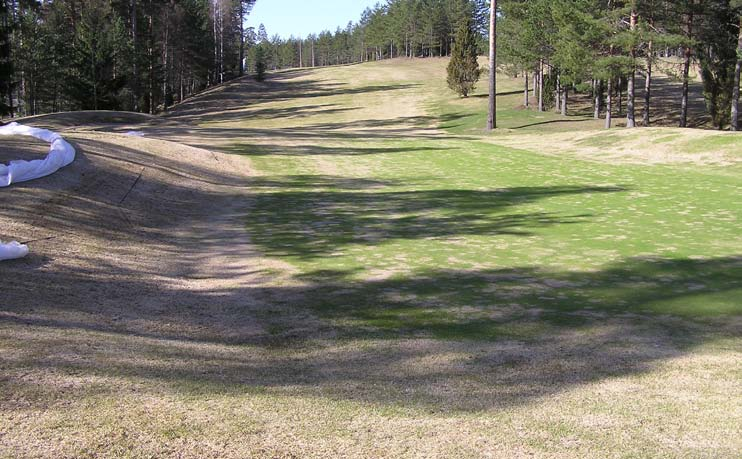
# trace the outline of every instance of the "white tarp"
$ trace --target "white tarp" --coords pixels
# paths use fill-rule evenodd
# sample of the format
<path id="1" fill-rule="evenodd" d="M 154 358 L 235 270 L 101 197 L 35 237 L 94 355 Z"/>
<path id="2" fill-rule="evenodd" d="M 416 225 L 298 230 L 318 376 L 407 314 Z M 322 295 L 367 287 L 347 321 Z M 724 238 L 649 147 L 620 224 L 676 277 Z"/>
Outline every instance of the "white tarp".
<path id="1" fill-rule="evenodd" d="M 40 178 L 51 174 L 74 161 L 75 149 L 57 133 L 48 130 L 26 126 L 14 122 L 4 126 L 0 126 L 0 135 L 24 135 L 33 137 L 50 143 L 50 149 L 48 155 L 43 159 L 28 161 L 19 160 L 11 161 L 8 165 L 0 164 L 0 187 L 7 187 L 11 184 Z M 28 247 L 15 241 L 4 243 L 0 240 L 0 261 L 25 257 L 28 253 Z"/>
<path id="2" fill-rule="evenodd" d="M 29 250 L 27 246 L 19 243 L 15 241 L 8 243 L 4 243 L 0 240 L 0 261 L 7 260 L 15 259 L 24 257 L 28 254 Z"/>
<path id="3" fill-rule="evenodd" d="M 43 159 L 28 161 L 11 161 L 9 165 L 0 164 L 0 187 L 6 187 L 11 184 L 40 178 L 51 174 L 74 161 L 75 155 L 75 149 L 57 133 L 48 130 L 26 126 L 14 122 L 4 126 L 0 126 L 0 135 L 24 135 L 33 137 L 50 143 L 50 149 L 48 155 Z"/>

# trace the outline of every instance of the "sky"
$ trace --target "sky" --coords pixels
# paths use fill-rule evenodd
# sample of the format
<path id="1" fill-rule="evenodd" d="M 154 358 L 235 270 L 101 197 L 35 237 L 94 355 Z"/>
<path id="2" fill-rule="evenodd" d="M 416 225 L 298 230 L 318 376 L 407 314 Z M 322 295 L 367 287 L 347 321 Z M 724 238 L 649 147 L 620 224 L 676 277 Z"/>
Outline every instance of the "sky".
<path id="1" fill-rule="evenodd" d="M 364 9 L 382 1 L 377 0 L 258 0 L 248 20 L 248 25 L 258 28 L 259 24 L 264 23 L 269 36 L 277 34 L 284 38 L 294 35 L 296 37 L 305 37 L 312 33 L 318 33 L 324 30 L 329 30 L 334 32 L 337 27 L 345 28 L 349 21 L 358 22 Z"/>

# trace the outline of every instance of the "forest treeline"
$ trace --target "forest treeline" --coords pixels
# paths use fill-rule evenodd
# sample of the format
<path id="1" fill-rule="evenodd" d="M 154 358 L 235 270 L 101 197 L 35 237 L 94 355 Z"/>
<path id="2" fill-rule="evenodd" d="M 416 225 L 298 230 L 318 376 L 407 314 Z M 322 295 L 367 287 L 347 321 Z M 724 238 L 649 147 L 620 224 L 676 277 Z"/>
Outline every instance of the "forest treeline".
<path id="1" fill-rule="evenodd" d="M 652 75 L 658 61 L 663 59 L 663 71 L 680 81 L 680 127 L 688 126 L 689 83 L 697 71 L 703 84 L 707 112 L 716 128 L 738 127 L 739 77 L 742 59 L 742 0 L 500 0 L 498 12 L 498 69 L 525 76 L 525 85 L 534 84 L 539 111 L 554 108 L 566 115 L 571 92 L 591 93 L 595 118 L 604 117 L 609 128 L 614 112 L 626 112 L 627 126 L 650 125 L 652 110 Z M 457 26 L 464 19 L 471 19 L 481 55 L 486 53 L 489 0 L 389 0 L 366 10 L 358 23 L 304 38 L 269 38 L 263 27 L 253 39 L 257 47 L 262 47 L 270 68 L 334 65 L 397 57 L 426 57 L 450 55 Z M 636 95 L 641 85 L 643 100 L 642 113 L 636 113 Z"/>
<path id="2" fill-rule="evenodd" d="M 702 82 L 707 111 L 715 127 L 738 126 L 737 111 L 742 50 L 742 0 L 503 0 L 501 4 L 501 18 L 498 35 L 500 61 L 513 69 L 533 74 L 540 109 L 549 104 L 566 114 L 570 91 L 592 92 L 594 117 L 604 116 L 608 128 L 617 102 L 625 95 L 626 126 L 650 125 L 652 110 L 652 76 L 658 62 L 665 64 L 663 70 L 680 80 L 680 127 L 688 125 L 689 81 L 697 71 Z M 637 90 L 641 85 L 644 101 L 640 122 L 635 107 Z"/>
<path id="3" fill-rule="evenodd" d="M 476 31 L 481 38 L 480 43 L 481 52 L 486 52 L 484 38 L 487 34 L 489 1 L 484 0 L 388 0 L 364 11 L 358 22 L 350 22 L 343 28 L 339 27 L 333 32 L 328 30 L 302 38 L 292 37 L 269 36 L 264 26 L 260 25 L 257 31 L 248 30 L 251 49 L 256 45 L 263 48 L 268 68 L 275 69 L 295 67 L 312 67 L 354 63 L 399 57 L 430 57 L 450 55 L 456 30 L 461 21 L 468 18 L 472 19 Z M 257 60 L 253 57 L 250 61 L 252 66 Z"/>
<path id="4" fill-rule="evenodd" d="M 485 33 L 487 6 L 485 0 L 396 0 L 366 10 L 360 20 L 332 33 L 327 31 L 300 39 L 294 38 L 269 37 L 264 26 L 251 28 L 246 20 L 256 0 L 0 0 L 0 113 L 20 116 L 67 110 L 106 109 L 139 111 L 153 113 L 163 110 L 196 92 L 256 69 L 256 58 L 263 54 L 267 69 L 340 64 L 402 56 L 437 56 L 450 54 L 455 27 L 463 16 L 477 17 L 481 35 Z"/>
<path id="5" fill-rule="evenodd" d="M 217 84 L 244 73 L 246 19 L 256 0 L 0 0 L 0 111 L 5 115 L 29 115 L 67 110 L 104 109 L 139 111 L 153 113 L 211 85 Z"/>
<path id="6" fill-rule="evenodd" d="M 401 57 L 433 57 L 451 55 L 457 29 L 464 19 L 471 23 L 480 53 L 486 53 L 489 0 L 388 0 L 364 11 L 359 20 L 341 28 L 299 38 L 270 35 L 264 26 L 252 27 L 245 21 L 256 0 L 0 0 L 0 110 L 21 115 L 63 110 L 90 109 L 115 109 L 156 112 L 205 88 L 264 66 L 269 69 L 327 66 Z M 573 93 L 591 94 L 595 117 L 604 117 L 609 127 L 616 112 L 626 112 L 628 126 L 652 122 L 652 76 L 661 60 L 664 71 L 679 80 L 680 126 L 688 125 L 688 83 L 698 73 L 703 84 L 707 112 L 716 128 L 736 127 L 742 50 L 742 0 L 500 0 L 498 15 L 498 68 L 525 77 L 526 88 L 530 83 L 539 110 L 555 109 L 566 113 Z M 642 93 L 641 113 L 637 113 L 636 95 Z"/>

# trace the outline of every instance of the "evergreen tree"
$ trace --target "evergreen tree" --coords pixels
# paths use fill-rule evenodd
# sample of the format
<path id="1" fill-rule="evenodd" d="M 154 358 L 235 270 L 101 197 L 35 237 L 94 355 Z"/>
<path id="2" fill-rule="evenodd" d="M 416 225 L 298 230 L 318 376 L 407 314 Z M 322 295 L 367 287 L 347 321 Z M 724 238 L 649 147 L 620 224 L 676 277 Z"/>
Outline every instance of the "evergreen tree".
<path id="1" fill-rule="evenodd" d="M 257 39 L 258 43 L 267 43 L 269 40 L 268 34 L 265 25 L 261 23 L 259 26 L 257 35 Z"/>
<path id="2" fill-rule="evenodd" d="M 732 0 L 730 5 L 737 19 L 738 30 L 736 54 L 736 59 L 732 86 L 731 109 L 730 129 L 736 132 L 739 128 L 739 112 L 738 108 L 740 95 L 740 80 L 742 72 L 742 0 Z"/>
<path id="3" fill-rule="evenodd" d="M 487 129 L 491 131 L 497 127 L 496 112 L 496 97 L 497 49 L 497 0 L 490 0 L 490 13 L 488 57 L 489 65 L 488 85 L 489 89 L 488 100 L 488 106 Z"/>
<path id="4" fill-rule="evenodd" d="M 473 91 L 481 73 L 477 59 L 477 40 L 476 35 L 473 29 L 473 21 L 469 18 L 462 21 L 457 31 L 456 38 L 453 46 L 451 60 L 447 68 L 448 74 L 447 82 L 449 87 L 459 95 L 466 97 Z"/>
<path id="5" fill-rule="evenodd" d="M 731 107 L 733 96 L 733 86 L 735 82 L 735 68 L 738 59 L 737 52 L 739 32 L 737 28 L 739 15 L 729 6 L 729 1 L 717 0 L 708 0 L 705 4 L 706 13 L 698 18 L 698 40 L 703 46 L 697 46 L 696 53 L 699 57 L 706 107 L 715 128 L 723 129 L 730 123 Z"/>
<path id="6" fill-rule="evenodd" d="M 491 0 L 387 0 L 365 10 L 358 21 L 332 31 L 322 31 L 304 38 L 268 36 L 265 27 L 247 28 L 246 20 L 255 0 L 0 0 L 0 113 L 25 116 L 44 112 L 85 108 L 107 108 L 154 112 L 207 87 L 239 76 L 243 72 L 257 74 L 256 57 L 260 43 L 262 75 L 266 70 L 306 66 L 323 66 L 402 57 L 451 56 L 460 26 L 469 22 L 470 34 L 466 39 L 477 44 L 479 53 L 487 53 L 489 9 L 498 3 Z M 567 92 L 590 92 L 595 118 L 605 114 L 609 126 L 613 109 L 626 99 L 627 125 L 633 125 L 636 111 L 636 124 L 649 125 L 653 64 L 662 64 L 661 70 L 672 73 L 660 59 L 670 55 L 681 59 L 675 72 L 683 84 L 678 92 L 681 126 L 688 122 L 689 69 L 699 66 L 707 113 L 716 127 L 738 127 L 739 81 L 742 67 L 742 0 L 510 0 L 501 2 L 497 17 L 500 67 L 514 75 L 525 75 L 525 102 L 532 88 L 540 110 L 554 101 L 558 111 L 567 114 Z M 458 64 L 451 64 L 451 85 L 462 95 L 470 93 L 479 71 L 470 61 L 468 69 Z M 633 105 L 637 90 L 643 82 L 643 107 Z M 475 58 L 459 49 L 456 61 Z"/>
<path id="7" fill-rule="evenodd" d="M 9 6 L 7 0 L 0 0 L 0 116 L 4 116 L 12 113 L 12 98 L 13 63 L 11 59 L 11 26 Z"/>
<path id="8" fill-rule="evenodd" d="M 264 81 L 265 77 L 265 73 L 267 68 L 265 48 L 262 44 L 256 47 L 254 56 L 255 74 L 255 79 L 258 81 Z"/>
<path id="9" fill-rule="evenodd" d="M 67 93 L 76 108 L 83 109 L 118 109 L 118 91 L 124 87 L 125 81 L 123 73 L 117 71 L 116 63 L 124 63 L 125 50 L 128 46 L 127 39 L 121 19 L 111 7 L 109 2 L 102 0 L 93 0 L 84 8 L 76 26 L 75 34 L 76 46 L 72 49 L 74 66 L 69 67 Z"/>

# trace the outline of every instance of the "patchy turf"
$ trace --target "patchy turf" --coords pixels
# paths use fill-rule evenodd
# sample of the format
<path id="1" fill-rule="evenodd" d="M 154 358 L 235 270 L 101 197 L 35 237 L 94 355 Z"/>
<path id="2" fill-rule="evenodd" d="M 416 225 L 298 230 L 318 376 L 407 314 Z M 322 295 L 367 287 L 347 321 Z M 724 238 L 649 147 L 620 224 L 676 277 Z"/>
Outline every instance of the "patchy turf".
<path id="1" fill-rule="evenodd" d="M 522 110 L 519 80 L 502 78 L 500 104 L 503 130 L 488 136 L 479 129 L 485 98 L 457 99 L 443 90 L 444 60 L 399 60 L 346 67 L 280 72 L 261 85 L 247 80 L 217 88 L 178 107 L 164 119 L 139 127 L 146 135 L 210 149 L 221 164 L 179 209 L 148 243 L 154 258 L 130 253 L 123 266 L 147 272 L 123 278 L 91 269 L 65 272 L 59 261 L 4 269 L 49 276 L 55 295 L 34 297 L 11 289 L 13 303 L 0 307 L 1 402 L 0 456 L 75 457 L 735 457 L 739 450 L 742 306 L 741 174 L 734 156 L 738 136 L 671 129 L 602 132 L 595 121 Z M 77 132 L 79 145 L 97 153 L 97 140 L 151 154 L 163 171 L 174 170 L 173 187 L 198 178 L 199 169 L 183 172 L 179 154 L 195 160 L 199 151 L 156 140 L 117 140 Z M 231 175 L 235 158 L 243 158 L 248 176 Z M 632 146 L 630 156 L 608 151 L 619 141 Z M 661 146 L 665 160 L 641 161 Z M 137 206 L 136 219 L 162 212 Z M 120 293 L 106 296 L 105 279 Z M 185 196 L 168 194 L 175 203 Z"/>

